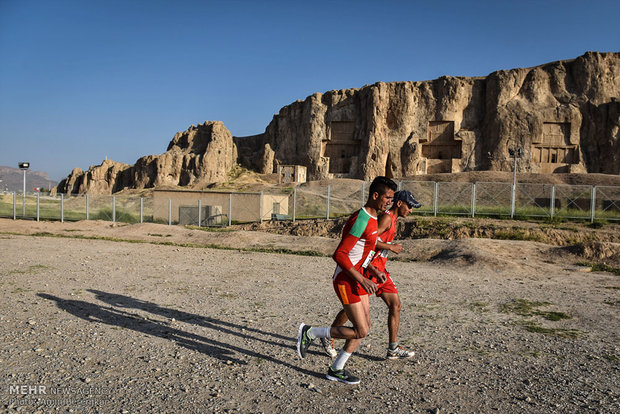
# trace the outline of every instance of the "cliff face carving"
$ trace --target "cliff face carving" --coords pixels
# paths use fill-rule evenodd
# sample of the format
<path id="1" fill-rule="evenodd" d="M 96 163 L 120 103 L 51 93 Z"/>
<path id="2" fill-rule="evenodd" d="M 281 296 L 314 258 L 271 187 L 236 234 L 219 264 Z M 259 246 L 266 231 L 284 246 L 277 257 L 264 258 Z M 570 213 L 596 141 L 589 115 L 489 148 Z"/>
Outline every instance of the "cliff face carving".
<path id="1" fill-rule="evenodd" d="M 266 129 L 261 143 L 253 136 L 254 158 L 241 160 L 247 166 L 265 172 L 274 172 L 279 164 L 298 164 L 307 166 L 309 179 L 322 179 L 337 176 L 366 179 L 379 175 L 394 177 L 412 176 L 417 174 L 482 170 L 511 170 L 513 162 L 509 149 L 522 149 L 519 171 L 539 173 L 572 172 L 620 174 L 620 53 L 589 52 L 577 59 L 555 62 L 536 67 L 495 72 L 484 78 L 466 78 L 444 77 L 432 81 L 379 83 L 361 88 L 318 93 L 281 109 Z M 236 140 L 240 152 L 246 152 L 244 140 Z"/>
<path id="2" fill-rule="evenodd" d="M 99 166 L 91 167 L 85 172 L 78 168 L 74 169 L 70 175 L 58 184 L 57 193 L 77 193 L 110 194 L 125 188 L 141 189 L 165 185 L 186 186 L 191 185 L 200 186 L 215 182 L 224 181 L 237 158 L 237 152 L 231 133 L 222 122 L 216 121 L 197 125 L 175 135 L 164 154 L 144 156 L 137 160 L 135 166 L 107 160 Z"/>
<path id="3" fill-rule="evenodd" d="M 481 78 L 443 77 L 432 81 L 379 83 L 360 88 L 317 93 L 282 108 L 263 133 L 255 136 L 234 138 L 221 122 L 207 122 L 176 134 L 164 155 L 141 157 L 134 166 L 108 161 L 85 172 L 76 169 L 58 185 L 57 191 L 67 193 L 111 193 L 126 188 L 145 188 L 163 185 L 200 186 L 224 180 L 235 162 L 262 173 L 274 173 L 279 165 L 302 165 L 307 167 L 307 175 L 310 180 L 343 177 L 369 180 L 378 175 L 400 178 L 422 174 L 484 170 L 511 171 L 514 163 L 509 150 L 522 150 L 517 169 L 522 172 L 541 173 L 563 172 L 620 174 L 620 53 L 589 52 L 576 59 L 554 62 L 536 67 L 498 71 Z"/>

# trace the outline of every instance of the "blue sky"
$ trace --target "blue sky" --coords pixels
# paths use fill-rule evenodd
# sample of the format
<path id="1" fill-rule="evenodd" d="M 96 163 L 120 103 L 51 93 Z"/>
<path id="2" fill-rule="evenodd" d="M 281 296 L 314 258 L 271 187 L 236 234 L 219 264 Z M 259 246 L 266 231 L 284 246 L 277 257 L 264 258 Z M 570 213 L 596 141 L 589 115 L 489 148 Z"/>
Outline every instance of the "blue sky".
<path id="1" fill-rule="evenodd" d="M 441 76 L 485 76 L 497 70 L 533 66 L 557 60 L 576 58 L 587 51 L 620 51 L 620 2 L 615 1 L 343 1 L 287 1 L 33 0 L 0 0 L 0 165 L 15 167 L 19 161 L 30 161 L 34 170 L 48 172 L 53 180 L 63 179 L 75 166 L 85 169 L 107 158 L 131 164 L 144 155 L 163 153 L 175 133 L 207 120 L 222 120 L 235 137 L 262 133 L 278 109 L 315 92 L 358 87 L 380 81 L 432 80 Z"/>

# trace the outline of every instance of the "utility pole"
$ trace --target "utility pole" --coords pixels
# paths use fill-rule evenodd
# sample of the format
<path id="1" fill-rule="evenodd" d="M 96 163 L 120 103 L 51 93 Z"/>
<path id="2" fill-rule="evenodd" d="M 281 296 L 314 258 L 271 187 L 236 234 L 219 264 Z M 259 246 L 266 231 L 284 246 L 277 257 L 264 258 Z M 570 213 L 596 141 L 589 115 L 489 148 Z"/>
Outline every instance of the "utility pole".
<path id="1" fill-rule="evenodd" d="M 23 210 L 22 217 L 25 217 L 26 207 L 26 173 L 30 166 L 30 162 L 21 162 L 19 163 L 18 164 L 19 168 L 23 171 Z"/>

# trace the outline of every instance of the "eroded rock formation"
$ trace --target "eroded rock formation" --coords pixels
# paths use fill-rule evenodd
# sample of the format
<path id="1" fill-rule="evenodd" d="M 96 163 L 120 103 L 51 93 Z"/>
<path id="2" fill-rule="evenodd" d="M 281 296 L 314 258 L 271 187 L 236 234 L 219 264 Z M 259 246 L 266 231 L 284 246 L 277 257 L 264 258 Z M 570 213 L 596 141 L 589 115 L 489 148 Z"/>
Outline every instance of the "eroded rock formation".
<path id="1" fill-rule="evenodd" d="M 179 186 L 205 186 L 210 183 L 224 181 L 237 158 L 237 151 L 230 131 L 219 120 L 197 125 L 175 135 L 164 154 L 144 156 L 137 160 L 135 166 L 106 160 L 99 166 L 91 167 L 85 172 L 78 168 L 74 169 L 70 175 L 58 184 L 56 191 L 62 193 L 77 193 L 110 194 L 125 188 L 141 189 L 166 185 Z"/>
<path id="2" fill-rule="evenodd" d="M 176 135 L 163 155 L 141 157 L 134 166 L 107 161 L 84 172 L 76 168 L 57 188 L 60 193 L 110 193 L 126 188 L 144 188 L 164 185 L 199 186 L 223 181 L 235 162 L 261 173 L 276 173 L 278 165 L 302 165 L 307 167 L 307 177 L 312 180 L 340 177 L 370 179 L 380 174 L 396 178 L 425 174 L 486 170 L 511 171 L 513 164 L 510 150 L 521 150 L 518 171 L 535 173 L 595 173 L 620 174 L 620 53 L 589 52 L 576 59 L 554 62 L 536 67 L 497 71 L 485 77 L 471 78 L 446 76 L 432 81 L 378 83 L 357 89 L 338 90 L 315 94 L 282 108 L 263 133 L 255 136 L 234 138 L 221 122 L 208 122 Z"/>
<path id="3" fill-rule="evenodd" d="M 254 149 L 261 148 L 251 160 L 245 160 L 248 166 L 260 171 L 273 172 L 279 164 L 298 164 L 307 166 L 309 179 L 322 179 L 336 176 L 369 179 L 377 175 L 400 177 L 431 173 L 489 170 L 511 171 L 513 162 L 509 149 L 522 149 L 522 156 L 518 164 L 519 171 L 546 173 L 561 172 L 590 172 L 620 174 L 620 53 L 589 52 L 577 59 L 550 63 L 538 67 L 497 71 L 484 78 L 443 77 L 432 81 L 379 83 L 361 88 L 318 93 L 281 109 L 268 126 L 260 143 L 254 136 L 252 144 Z M 240 150 L 245 152 L 243 140 L 236 140 Z"/>

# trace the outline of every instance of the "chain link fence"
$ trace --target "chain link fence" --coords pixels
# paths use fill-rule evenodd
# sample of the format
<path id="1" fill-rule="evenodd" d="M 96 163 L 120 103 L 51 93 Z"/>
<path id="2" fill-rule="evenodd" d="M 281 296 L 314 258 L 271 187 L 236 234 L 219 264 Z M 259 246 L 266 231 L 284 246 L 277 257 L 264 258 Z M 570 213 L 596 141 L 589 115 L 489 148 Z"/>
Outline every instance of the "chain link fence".
<path id="1" fill-rule="evenodd" d="M 54 196 L 36 193 L 0 193 L 0 217 L 17 219 L 70 221 L 85 220 L 102 220 L 116 222 L 138 223 L 149 222 L 203 226 L 217 226 L 269 220 L 291 220 L 319 218 L 335 218 L 347 216 L 365 204 L 370 183 L 357 180 L 343 180 L 328 184 L 311 182 L 288 188 L 275 187 L 252 193 L 167 190 L 156 190 L 151 197 L 118 196 L 60 195 Z M 399 181 L 398 188 L 412 192 L 423 207 L 414 210 L 413 215 L 451 215 L 524 218 L 557 218 L 592 221 L 597 220 L 620 221 L 620 187 L 552 184 L 518 183 L 515 189 L 511 183 L 485 182 L 468 183 L 464 182 Z"/>

